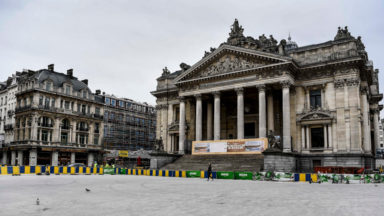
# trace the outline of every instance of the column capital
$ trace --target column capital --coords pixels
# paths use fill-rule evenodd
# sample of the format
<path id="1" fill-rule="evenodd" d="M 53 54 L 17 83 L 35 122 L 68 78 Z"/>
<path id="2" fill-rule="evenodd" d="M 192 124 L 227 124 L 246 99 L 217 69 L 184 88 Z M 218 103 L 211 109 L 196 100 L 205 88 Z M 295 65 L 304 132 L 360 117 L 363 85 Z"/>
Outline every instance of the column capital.
<path id="1" fill-rule="evenodd" d="M 235 92 L 236 90 L 237 95 L 245 93 L 244 92 L 244 88 L 235 88 Z"/>
<path id="2" fill-rule="evenodd" d="M 200 99 L 201 101 L 202 95 L 200 94 L 196 94 L 193 96 L 197 99 L 196 100 Z"/>
<path id="3" fill-rule="evenodd" d="M 292 85 L 291 81 L 287 80 L 284 80 L 280 82 L 280 85 L 284 88 L 288 88 Z"/>
<path id="4" fill-rule="evenodd" d="M 262 84 L 261 85 L 257 85 L 256 88 L 260 91 L 265 91 L 266 89 L 266 85 Z"/>
<path id="5" fill-rule="evenodd" d="M 220 96 L 221 92 L 219 91 L 215 91 L 211 93 L 216 97 Z"/>
<path id="6" fill-rule="evenodd" d="M 368 92 L 368 87 L 366 86 L 362 86 L 361 85 L 360 90 L 362 94 L 367 94 Z"/>
<path id="7" fill-rule="evenodd" d="M 180 102 L 185 102 L 185 97 L 183 96 L 179 96 L 178 98 Z"/>

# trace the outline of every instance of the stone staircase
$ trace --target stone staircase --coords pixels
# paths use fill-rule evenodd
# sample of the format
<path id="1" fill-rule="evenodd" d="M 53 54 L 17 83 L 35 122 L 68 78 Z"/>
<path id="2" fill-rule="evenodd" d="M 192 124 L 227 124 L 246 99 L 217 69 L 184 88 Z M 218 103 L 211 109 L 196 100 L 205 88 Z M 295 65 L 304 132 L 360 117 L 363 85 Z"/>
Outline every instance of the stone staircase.
<path id="1" fill-rule="evenodd" d="M 261 155 L 185 155 L 179 158 L 172 163 L 166 165 L 160 168 L 162 169 L 175 170 L 206 170 L 209 163 L 212 163 L 212 167 L 213 171 L 259 171 L 263 168 L 264 160 L 264 156 L 260 154 Z"/>

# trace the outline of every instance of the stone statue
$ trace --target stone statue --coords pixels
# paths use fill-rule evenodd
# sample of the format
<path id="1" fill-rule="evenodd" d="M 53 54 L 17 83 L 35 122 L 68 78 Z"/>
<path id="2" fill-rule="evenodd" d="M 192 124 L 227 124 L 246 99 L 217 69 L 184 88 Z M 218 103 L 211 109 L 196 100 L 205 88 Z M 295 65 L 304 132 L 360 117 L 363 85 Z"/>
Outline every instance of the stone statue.
<path id="1" fill-rule="evenodd" d="M 166 66 L 163 70 L 162 76 L 167 75 L 171 74 L 170 73 L 170 72 Z"/>
<path id="2" fill-rule="evenodd" d="M 155 147 L 155 151 L 161 152 L 159 151 L 164 151 L 163 141 L 161 137 L 159 138 L 161 139 L 157 139 L 156 142 Z"/>
<path id="3" fill-rule="evenodd" d="M 280 145 L 280 142 L 275 138 L 274 134 L 275 133 L 271 130 L 268 131 L 268 137 L 267 135 L 268 141 L 268 145 L 270 150 L 268 151 L 281 151 L 282 149 Z"/>
<path id="4" fill-rule="evenodd" d="M 188 70 L 191 66 L 185 63 L 181 63 L 180 66 L 180 68 L 184 71 Z"/>

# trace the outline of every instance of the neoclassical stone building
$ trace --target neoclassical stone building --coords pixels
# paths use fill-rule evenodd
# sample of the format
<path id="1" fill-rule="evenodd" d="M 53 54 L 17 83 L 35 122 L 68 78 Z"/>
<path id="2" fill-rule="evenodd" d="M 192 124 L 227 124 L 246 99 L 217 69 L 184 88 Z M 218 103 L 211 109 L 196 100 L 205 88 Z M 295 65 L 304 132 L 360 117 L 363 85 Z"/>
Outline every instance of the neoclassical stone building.
<path id="1" fill-rule="evenodd" d="M 26 70 L 19 74 L 16 98 L 17 99 L 15 113 L 15 124 L 13 125 L 14 141 L 0 149 L 2 152 L 2 160 L 4 164 L 17 165 L 66 165 L 70 163 L 83 163 L 91 167 L 96 157 L 103 152 L 103 116 L 104 104 L 101 95 L 93 94 L 88 86 L 88 80 L 79 80 L 73 76 L 73 69 L 68 70 L 67 74 L 55 72 L 54 65 L 49 65 L 47 69 L 43 69 L 36 71 Z"/>
<path id="2" fill-rule="evenodd" d="M 291 38 L 278 42 L 272 37 L 261 36 L 257 39 L 243 35 L 243 29 L 235 19 L 228 39 L 217 48 L 211 48 L 201 60 L 191 66 L 181 64 L 181 70 L 171 73 L 166 67 L 158 80 L 157 90 L 151 93 L 157 98 L 157 138 L 162 140 L 167 152 L 189 153 L 191 149 L 191 142 L 197 140 L 239 139 L 265 137 L 271 132 L 282 141 L 283 152 L 295 154 L 297 169 L 310 169 L 316 166 L 331 166 L 372 167 L 375 149 L 378 145 L 379 111 L 382 107 L 379 103 L 383 95 L 379 93 L 378 70 L 373 67 L 360 37 L 354 38 L 346 28 L 339 28 L 333 40 L 322 43 L 299 47 Z"/>

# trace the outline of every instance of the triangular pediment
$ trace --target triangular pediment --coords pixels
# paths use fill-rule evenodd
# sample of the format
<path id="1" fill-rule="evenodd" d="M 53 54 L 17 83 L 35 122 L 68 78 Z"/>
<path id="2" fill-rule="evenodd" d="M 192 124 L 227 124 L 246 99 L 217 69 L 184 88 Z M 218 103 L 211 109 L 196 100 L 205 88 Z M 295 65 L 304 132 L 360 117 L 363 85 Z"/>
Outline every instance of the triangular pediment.
<path id="1" fill-rule="evenodd" d="M 186 71 L 178 76 L 175 80 L 175 83 L 179 83 L 184 82 L 191 80 L 195 80 L 227 74 L 231 73 L 242 72 L 253 69 L 266 67 L 274 65 L 282 64 L 291 62 L 291 59 L 289 57 L 281 56 L 276 54 L 266 53 L 259 51 L 225 45 L 224 45 L 207 56 L 198 62 Z"/>

